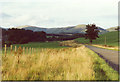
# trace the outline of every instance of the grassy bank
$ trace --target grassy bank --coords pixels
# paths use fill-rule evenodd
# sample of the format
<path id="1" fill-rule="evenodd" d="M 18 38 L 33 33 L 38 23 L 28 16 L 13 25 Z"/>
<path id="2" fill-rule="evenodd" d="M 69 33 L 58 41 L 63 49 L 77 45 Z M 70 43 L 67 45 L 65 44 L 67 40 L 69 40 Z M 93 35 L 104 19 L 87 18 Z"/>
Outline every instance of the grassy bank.
<path id="1" fill-rule="evenodd" d="M 93 63 L 94 66 L 93 66 L 95 74 L 95 79 L 98 80 L 118 80 L 118 72 L 113 69 L 111 69 L 113 68 L 109 66 L 105 61 L 105 60 L 98 56 L 96 53 L 91 50 L 87 48 L 88 54 L 91 55 L 92 59 L 94 60 Z"/>
<path id="2" fill-rule="evenodd" d="M 118 32 L 116 31 L 112 32 L 109 32 L 98 36 L 100 37 L 95 40 L 93 40 L 93 44 L 105 45 L 105 35 L 106 37 L 106 45 L 113 46 L 118 46 Z M 79 38 L 77 39 L 74 40 L 80 43 L 89 43 L 89 40 L 84 38 Z"/>
<path id="3" fill-rule="evenodd" d="M 95 44 L 91 44 L 91 46 L 97 47 L 105 49 L 114 50 L 118 51 L 119 50 L 118 46 L 112 46 L 112 47 L 101 45 Z"/>

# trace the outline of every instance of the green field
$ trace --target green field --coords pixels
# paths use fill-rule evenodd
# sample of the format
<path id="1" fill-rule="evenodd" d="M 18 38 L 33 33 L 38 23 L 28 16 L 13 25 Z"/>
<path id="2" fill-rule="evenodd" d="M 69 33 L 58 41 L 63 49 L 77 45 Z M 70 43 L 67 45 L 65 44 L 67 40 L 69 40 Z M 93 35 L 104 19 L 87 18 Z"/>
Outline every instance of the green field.
<path id="1" fill-rule="evenodd" d="M 16 45 L 17 48 L 22 47 L 22 48 L 25 47 L 25 49 L 28 48 L 33 48 L 37 50 L 44 49 L 44 48 L 55 49 L 53 48 L 57 49 L 66 48 L 69 48 L 65 46 L 60 46 L 59 42 L 55 42 L 57 41 L 53 42 L 31 42 L 27 44 L 17 44 L 11 45 L 14 47 L 12 48 L 14 52 L 15 48 Z M 7 47 L 7 52 L 9 55 L 10 51 L 10 47 Z M 4 46 L 2 49 L 2 53 L 4 54 Z"/>
<path id="2" fill-rule="evenodd" d="M 113 46 L 118 46 L 118 32 L 116 31 L 112 32 L 110 32 L 103 34 L 99 35 L 99 38 L 95 39 L 97 40 L 93 40 L 93 44 L 96 44 L 105 45 L 105 35 L 106 37 L 106 45 Z M 80 43 L 89 43 L 89 40 L 84 38 L 79 38 L 77 39 L 74 40 Z"/>
<path id="3" fill-rule="evenodd" d="M 32 43 L 24 44 L 16 44 L 12 46 L 17 46 L 17 47 L 21 46 L 22 47 L 26 47 L 39 48 L 58 48 L 56 49 L 63 48 L 67 48 L 65 46 L 61 46 L 60 47 L 59 42 L 30 42 Z"/>

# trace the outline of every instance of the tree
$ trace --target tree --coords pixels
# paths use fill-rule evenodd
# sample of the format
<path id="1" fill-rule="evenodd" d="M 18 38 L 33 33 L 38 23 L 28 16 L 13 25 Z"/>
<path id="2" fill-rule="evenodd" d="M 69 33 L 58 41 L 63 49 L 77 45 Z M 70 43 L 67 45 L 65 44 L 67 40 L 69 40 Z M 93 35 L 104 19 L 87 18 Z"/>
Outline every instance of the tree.
<path id="1" fill-rule="evenodd" d="M 118 31 L 120 30 L 120 26 L 116 26 L 118 27 L 114 29 Z"/>
<path id="2" fill-rule="evenodd" d="M 38 41 L 42 41 L 43 42 L 47 40 L 46 35 L 47 34 L 43 31 L 39 31 L 41 32 L 34 32 L 35 35 L 35 39 L 33 40 Z"/>
<path id="3" fill-rule="evenodd" d="M 30 42 L 35 42 L 42 41 L 42 42 L 46 41 L 46 33 L 42 31 L 38 32 L 34 32 L 30 30 L 21 29 L 13 28 L 12 29 L 8 29 L 6 35 L 7 33 L 8 40 L 7 41 L 12 44 L 22 44 Z"/>
<path id="4" fill-rule="evenodd" d="M 87 40 L 88 38 L 91 44 L 93 43 L 91 42 L 97 38 L 99 38 L 98 33 L 99 32 L 98 27 L 97 28 L 95 24 L 89 25 L 90 24 L 86 25 L 86 29 L 88 29 L 84 32 L 86 32 L 85 37 Z"/>

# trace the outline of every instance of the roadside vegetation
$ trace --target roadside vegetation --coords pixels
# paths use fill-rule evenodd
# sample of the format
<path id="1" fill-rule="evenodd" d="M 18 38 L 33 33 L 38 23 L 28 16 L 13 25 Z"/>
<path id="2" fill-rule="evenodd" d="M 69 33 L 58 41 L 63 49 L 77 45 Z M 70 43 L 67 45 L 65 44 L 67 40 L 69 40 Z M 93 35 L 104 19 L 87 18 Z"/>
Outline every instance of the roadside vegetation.
<path id="1" fill-rule="evenodd" d="M 119 80 L 119 75 L 117 71 L 116 71 L 106 63 L 106 61 L 100 57 L 94 52 L 91 50 L 87 48 L 88 50 L 87 49 L 89 56 L 90 54 L 93 60 L 93 64 L 94 66 L 93 67 L 95 68 L 93 68 L 95 72 L 95 76 L 96 80 Z"/>
<path id="2" fill-rule="evenodd" d="M 78 44 L 73 41 L 63 41 L 65 42 L 60 42 L 60 45 L 58 42 L 38 43 L 31 43 L 22 45 L 18 45 L 16 46 L 27 47 L 33 47 L 34 49 L 32 52 L 28 51 L 26 52 L 28 53 L 23 53 L 23 51 L 17 50 L 17 53 L 19 54 L 15 54 L 14 51 L 12 53 L 8 53 L 5 58 L 5 54 L 2 55 L 2 80 L 118 80 L 118 72 L 114 70 L 110 67 L 108 65 L 105 61 L 92 51 L 85 47 L 84 45 Z M 19 59 L 19 63 L 18 61 Z M 68 47 L 69 46 L 71 47 Z"/>
<path id="3" fill-rule="evenodd" d="M 118 46 L 107 46 L 95 44 L 91 44 L 92 46 L 101 48 L 105 49 L 114 50 L 118 51 L 119 50 Z"/>

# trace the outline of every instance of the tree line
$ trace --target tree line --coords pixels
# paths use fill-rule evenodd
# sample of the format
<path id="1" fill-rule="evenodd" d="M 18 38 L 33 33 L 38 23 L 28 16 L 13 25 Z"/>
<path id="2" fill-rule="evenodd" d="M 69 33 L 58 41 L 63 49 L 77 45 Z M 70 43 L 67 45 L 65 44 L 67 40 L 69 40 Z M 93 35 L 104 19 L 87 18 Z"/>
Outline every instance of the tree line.
<path id="1" fill-rule="evenodd" d="M 11 29 L 7 29 L 9 30 L 2 29 L 2 41 L 4 45 L 4 43 L 9 44 L 24 44 L 30 42 L 42 42 L 46 41 L 46 33 L 42 31 L 38 32 L 34 32 L 30 30 L 21 29 L 13 28 Z"/>
<path id="2" fill-rule="evenodd" d="M 2 44 L 4 44 L 2 45 L 7 44 L 7 46 L 8 46 L 12 44 L 24 44 L 30 42 L 38 42 L 53 41 L 57 41 L 70 40 L 81 37 L 84 37 L 84 34 L 78 33 L 70 35 L 71 36 L 56 34 L 47 34 L 46 32 L 42 31 L 35 32 L 31 30 L 20 29 L 16 28 L 10 28 L 12 29 L 8 28 L 10 29 L 5 30 L 7 29 L 2 29 Z"/>

